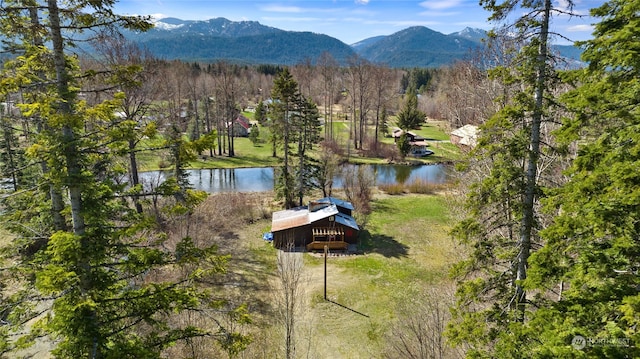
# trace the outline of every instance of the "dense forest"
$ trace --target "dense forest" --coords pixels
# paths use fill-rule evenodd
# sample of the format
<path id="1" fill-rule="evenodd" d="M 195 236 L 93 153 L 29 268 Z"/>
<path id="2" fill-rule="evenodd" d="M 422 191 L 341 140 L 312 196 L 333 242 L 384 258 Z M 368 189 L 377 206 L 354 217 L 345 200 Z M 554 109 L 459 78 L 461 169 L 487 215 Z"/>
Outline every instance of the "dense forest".
<path id="1" fill-rule="evenodd" d="M 275 198 L 284 209 L 302 205 L 312 192 L 331 193 L 333 174 L 352 156 L 402 163 L 407 151 L 383 141 L 393 124 L 408 132 L 433 119 L 444 120 L 450 130 L 469 124 L 479 126 L 477 145 L 456 164 L 458 184 L 448 190 L 464 200 L 451 203 L 455 216 L 450 235 L 463 257 L 449 271 L 456 292 L 445 314 L 447 324 L 436 329 L 416 326 L 395 334 L 434 339 L 417 346 L 399 346 L 380 357 L 560 358 L 640 357 L 639 340 L 640 170 L 640 66 L 637 55 L 640 0 L 610 0 L 591 12 L 598 20 L 591 40 L 581 43 L 586 68 L 572 69 L 553 56 L 551 24 L 554 16 L 564 16 L 550 1 L 480 2 L 503 27 L 496 28 L 487 47 L 448 67 L 394 69 L 351 55 L 343 66 L 326 51 L 296 65 L 244 66 L 223 61 L 211 63 L 160 60 L 117 35 L 122 28 L 144 32 L 152 26 L 147 17 L 114 15 L 111 1 L 8 0 L 0 10 L 2 43 L 0 164 L 2 173 L 1 213 L 3 236 L 0 266 L 0 358 L 21 356 L 43 340 L 51 345 L 50 356 L 59 358 L 241 357 L 255 338 L 248 333 L 254 307 L 222 294 L 220 278 L 227 272 L 231 257 L 208 238 L 226 235 L 231 224 L 218 215 L 244 220 L 259 205 L 246 205 L 238 194 L 223 202 L 192 189 L 185 172 L 196 159 L 234 158 L 239 129 L 234 122 L 248 112 L 277 163 Z M 168 180 L 145 187 L 138 171 L 151 158 L 173 174 Z M 350 196 L 363 223 L 369 217 L 370 183 L 360 180 L 357 195 Z M 440 308 L 419 301 L 412 316 L 441 314 Z M 296 356 L 288 334 L 284 350 L 263 355 Z M 85 57 L 77 42 L 90 41 L 96 52 Z M 337 128 L 347 128 L 348 137 L 339 136 Z M 285 267 L 279 256 L 275 271 Z M 373 324 L 368 336 L 378 335 Z M 434 294 L 424 300 L 439 302 Z"/>

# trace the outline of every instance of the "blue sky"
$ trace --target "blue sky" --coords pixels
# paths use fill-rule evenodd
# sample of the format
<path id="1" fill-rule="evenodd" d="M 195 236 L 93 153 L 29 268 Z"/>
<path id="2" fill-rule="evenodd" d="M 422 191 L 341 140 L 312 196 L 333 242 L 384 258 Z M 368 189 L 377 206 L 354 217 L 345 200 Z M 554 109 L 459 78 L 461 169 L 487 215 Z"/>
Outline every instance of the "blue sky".
<path id="1" fill-rule="evenodd" d="M 260 0 L 256 1 L 242 0 L 122 0 L 117 2 L 115 9 L 119 14 L 138 15 L 152 15 L 158 17 L 174 17 L 186 20 L 205 20 L 218 17 L 223 17 L 235 21 L 248 20 L 285 30 L 296 31 L 308 31 L 326 34 L 349 44 L 378 35 L 388 35 L 411 26 L 423 26 L 447 34 L 469 27 L 490 30 L 494 24 L 487 22 L 488 13 L 478 5 L 478 0 L 295 0 Z M 553 18 L 553 29 L 573 40 L 584 40 L 590 38 L 593 19 L 561 16 Z M 587 15 L 590 8 L 601 5 L 605 0 L 574 0 L 574 12 Z M 560 8 L 566 8 L 567 0 L 553 0 L 554 4 Z"/>

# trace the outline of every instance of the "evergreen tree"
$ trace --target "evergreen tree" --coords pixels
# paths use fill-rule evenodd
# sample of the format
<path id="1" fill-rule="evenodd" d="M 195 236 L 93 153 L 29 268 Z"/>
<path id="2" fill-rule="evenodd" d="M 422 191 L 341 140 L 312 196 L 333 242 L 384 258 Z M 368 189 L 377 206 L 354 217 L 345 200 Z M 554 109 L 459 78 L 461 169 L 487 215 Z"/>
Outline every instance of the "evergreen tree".
<path id="1" fill-rule="evenodd" d="M 259 137 L 260 133 L 258 125 L 254 124 L 251 127 L 250 133 L 249 134 L 249 138 L 253 145 L 256 146 L 259 140 Z"/>
<path id="2" fill-rule="evenodd" d="M 276 128 L 280 128 L 283 144 L 283 164 L 280 168 L 276 183 L 276 191 L 280 198 L 284 199 L 286 209 L 296 205 L 295 201 L 296 195 L 301 206 L 303 197 L 312 187 L 317 186 L 317 173 L 318 167 L 313 159 L 309 156 L 308 151 L 321 140 L 320 135 L 321 126 L 317 106 L 310 100 L 301 95 L 298 89 L 297 83 L 286 67 L 275 80 L 272 95 L 274 102 L 273 107 L 270 111 L 272 120 Z"/>
<path id="3" fill-rule="evenodd" d="M 177 199 L 182 202 L 185 201 L 187 190 L 192 189 L 188 179 L 188 175 L 185 169 L 189 162 L 196 159 L 196 154 L 192 150 L 190 145 L 182 135 L 181 131 L 177 128 L 176 124 L 168 128 L 166 135 L 166 145 L 170 150 L 169 161 L 174 168 L 173 177 L 179 189 L 174 194 Z"/>
<path id="4" fill-rule="evenodd" d="M 3 183 L 4 186 L 9 185 L 16 191 L 21 187 L 24 173 L 25 162 L 24 151 L 19 145 L 17 135 L 17 131 L 13 126 L 15 120 L 8 116 L 4 116 L 5 110 L 0 104 L 0 122 L 1 130 L 0 139 L 0 173 L 2 173 L 4 179 L 10 181 L 7 183 Z"/>
<path id="5" fill-rule="evenodd" d="M 294 118 L 294 139 L 298 143 L 296 156 L 298 160 L 298 165 L 296 169 L 297 187 L 296 185 L 299 202 L 299 206 L 303 206 L 303 197 L 313 188 L 319 187 L 317 179 L 319 170 L 318 161 L 312 158 L 307 152 L 312 150 L 314 145 L 319 143 L 321 139 L 320 134 L 321 130 L 320 117 L 317 107 L 311 100 L 301 97 L 298 106 L 298 113 Z"/>
<path id="6" fill-rule="evenodd" d="M 301 96 L 298 91 L 298 85 L 287 68 L 285 68 L 274 81 L 274 86 L 272 90 L 272 97 L 274 101 L 270 110 L 272 120 L 274 124 L 272 127 L 272 136 L 282 136 L 283 156 L 283 163 L 279 170 L 279 174 L 276 186 L 278 195 L 285 201 L 285 208 L 290 208 L 295 205 L 294 198 L 295 194 L 293 185 L 294 183 L 292 167 L 289 158 L 291 151 L 290 145 L 293 133 L 292 127 L 293 117 L 298 115 L 296 105 L 300 100 Z M 281 134 L 274 134 L 280 130 Z"/>
<path id="7" fill-rule="evenodd" d="M 398 139 L 396 144 L 398 149 L 400 153 L 403 158 L 407 156 L 411 149 L 411 145 L 410 143 L 409 136 L 405 133 L 403 133 Z"/>
<path id="8" fill-rule="evenodd" d="M 12 262 L 11 280 L 22 289 L 4 296 L 0 315 L 9 325 L 0 329 L 0 353 L 21 348 L 37 336 L 48 334 L 55 345 L 52 355 L 61 358 L 159 358 L 163 350 L 181 340 L 208 335 L 208 331 L 173 320 L 172 316 L 185 311 L 200 310 L 211 304 L 213 299 L 196 287 L 197 279 L 222 271 L 225 258 L 217 256 L 213 247 L 198 248 L 189 236 L 171 244 L 154 219 L 140 214 L 120 197 L 127 192 L 127 185 L 118 181 L 125 172 L 116 159 L 120 148 L 127 147 L 127 130 L 122 128 L 123 122 L 114 115 L 123 100 L 122 93 L 92 106 L 78 96 L 82 84 L 79 79 L 91 77 L 95 72 L 82 73 L 74 56 L 69 55 L 68 46 L 74 42 L 64 37 L 89 28 L 102 29 L 107 23 L 141 31 L 150 27 L 146 18 L 114 16 L 111 8 L 114 1 L 48 1 L 44 5 L 34 1 L 4 1 L 2 9 L 2 34 L 22 55 L 8 61 L 2 73 L 2 95 L 23 90 L 29 93 L 21 109 L 24 115 L 41 119 L 44 123 L 37 139 L 26 151 L 31 161 L 46 164 L 47 171 L 40 177 L 41 185 L 3 199 L 3 223 L 16 237 L 9 248 L 2 251 L 2 259 Z M 172 212 L 188 214 L 205 196 L 201 193 L 186 191 L 184 200 L 172 206 Z M 46 206 L 52 198 L 50 188 L 66 194 L 65 207 Z M 34 33 L 50 44 L 50 48 L 38 45 Z M 55 214 L 71 226 L 55 224 Z M 45 310 L 43 316 L 29 309 Z M 165 186 L 170 194 L 176 186 Z M 42 25 L 33 19 L 47 19 Z M 30 327 L 23 326 L 31 319 Z"/>
<path id="9" fill-rule="evenodd" d="M 590 64 L 570 78 L 580 86 L 565 96 L 564 101 L 574 114 L 561 130 L 561 138 L 565 144 L 579 144 L 578 153 L 568 174 L 570 179 L 548 202 L 548 207 L 556 214 L 553 224 L 542 233 L 547 240 L 546 246 L 532 256 L 528 285 L 533 290 L 558 290 L 558 298 L 536 313 L 532 327 L 542 339 L 537 350 L 542 355 L 561 357 L 620 358 L 640 357 L 640 326 L 640 260 L 640 223 L 640 172 L 637 167 L 640 162 L 640 62 L 637 53 L 640 30 L 640 1 L 612 0 L 593 10 L 592 15 L 601 19 L 595 26 L 594 38 L 584 43 L 583 60 Z M 578 336 L 585 338 L 584 345 L 568 345 Z"/>
<path id="10" fill-rule="evenodd" d="M 558 183 L 552 176 L 562 170 L 559 163 L 547 161 L 542 152 L 552 154 L 552 148 L 542 148 L 543 124 L 550 129 L 559 119 L 552 98 L 556 77 L 548 51 L 552 5 L 550 0 L 539 2 L 513 1 L 480 1 L 492 14 L 491 20 L 504 20 L 516 9 L 525 9 L 530 12 L 517 19 L 513 25 L 525 45 L 517 53 L 514 63 L 499 66 L 490 72 L 493 77 L 501 80 L 509 90 L 502 99 L 503 107 L 482 126 L 478 145 L 473 154 L 471 165 L 490 169 L 479 174 L 481 179 L 472 185 L 468 203 L 469 216 L 454 228 L 453 234 L 469 247 L 469 258 L 459 263 L 453 270 L 454 276 L 460 280 L 457 291 L 458 301 L 453 311 L 454 317 L 448 328 L 448 335 L 453 343 L 470 345 L 469 355 L 480 357 L 528 357 L 534 354 L 529 350 L 537 339 L 533 332 L 526 332 L 530 313 L 539 305 L 546 292 L 537 296 L 527 295 L 524 285 L 528 275 L 530 253 L 544 244 L 538 233 L 546 221 L 539 212 L 539 202 L 546 189 Z M 553 137 L 545 132 L 548 145 L 553 145 Z"/>
<path id="11" fill-rule="evenodd" d="M 267 121 L 266 107 L 263 101 L 261 100 L 260 100 L 255 110 L 254 116 L 254 120 L 255 120 L 261 125 L 265 125 L 266 119 Z"/>
<path id="12" fill-rule="evenodd" d="M 418 128 L 426 120 L 426 116 L 423 112 L 418 109 L 418 99 L 414 89 L 410 87 L 408 91 L 405 95 L 406 99 L 403 107 L 397 118 L 398 126 L 405 131 Z"/>

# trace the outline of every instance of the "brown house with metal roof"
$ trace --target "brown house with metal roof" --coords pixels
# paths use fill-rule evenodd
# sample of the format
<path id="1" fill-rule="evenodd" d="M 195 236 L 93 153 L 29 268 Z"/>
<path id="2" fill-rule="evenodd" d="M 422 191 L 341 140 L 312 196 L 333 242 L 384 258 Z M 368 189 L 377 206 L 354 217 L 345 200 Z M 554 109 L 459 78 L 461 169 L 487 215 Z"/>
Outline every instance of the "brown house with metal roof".
<path id="1" fill-rule="evenodd" d="M 332 197 L 327 197 L 312 202 L 307 206 L 298 207 L 273 213 L 272 220 L 273 245 L 278 248 L 285 248 L 292 245 L 296 247 L 304 247 L 308 250 L 323 249 L 325 245 L 330 249 L 347 249 L 349 244 L 357 244 L 359 228 L 351 214 L 353 209 L 351 203 Z"/>
<path id="2" fill-rule="evenodd" d="M 411 148 L 412 152 L 417 151 L 424 151 L 429 145 L 428 141 L 423 137 L 410 131 L 407 131 L 406 134 L 412 149 Z M 394 138 L 394 142 L 397 142 L 401 136 L 406 132 L 400 129 L 394 129 L 392 133 L 392 137 Z"/>

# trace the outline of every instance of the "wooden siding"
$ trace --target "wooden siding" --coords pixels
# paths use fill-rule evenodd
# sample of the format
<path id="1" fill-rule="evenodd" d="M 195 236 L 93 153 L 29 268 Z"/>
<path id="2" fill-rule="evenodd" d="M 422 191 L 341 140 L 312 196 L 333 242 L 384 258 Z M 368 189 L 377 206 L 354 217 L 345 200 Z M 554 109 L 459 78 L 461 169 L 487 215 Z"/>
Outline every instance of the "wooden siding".
<path id="1" fill-rule="evenodd" d="M 297 247 L 303 247 L 312 242 L 313 240 L 313 228 L 341 227 L 344 234 L 344 241 L 351 244 L 356 244 L 358 237 L 358 231 L 354 229 L 334 222 L 327 218 L 302 226 L 273 232 L 273 243 L 276 248 L 287 248 L 287 243 L 293 243 Z"/>

